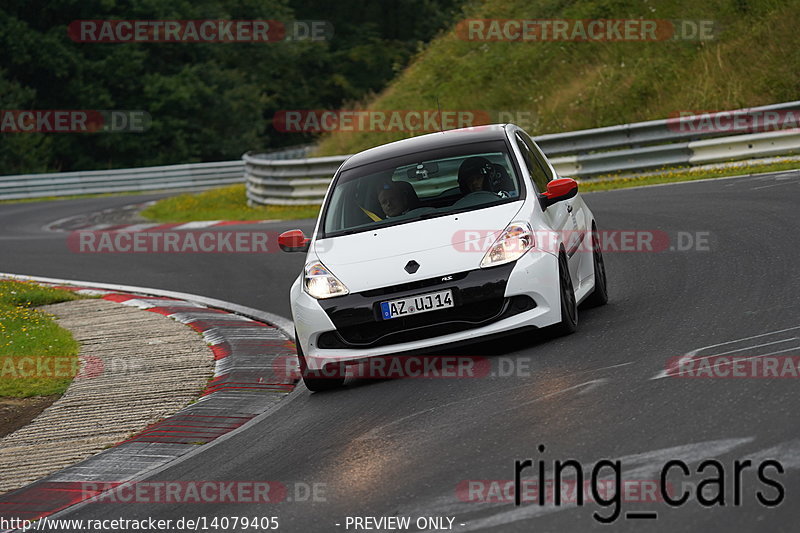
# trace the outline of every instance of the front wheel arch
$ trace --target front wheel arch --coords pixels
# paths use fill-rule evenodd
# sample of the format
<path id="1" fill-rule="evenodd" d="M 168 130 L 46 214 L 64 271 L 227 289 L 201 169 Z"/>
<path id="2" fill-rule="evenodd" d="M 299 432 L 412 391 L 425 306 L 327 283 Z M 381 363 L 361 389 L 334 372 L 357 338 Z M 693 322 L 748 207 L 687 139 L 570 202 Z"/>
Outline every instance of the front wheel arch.
<path id="1" fill-rule="evenodd" d="M 592 220 L 591 240 L 592 238 L 592 261 L 594 280 L 594 287 L 591 294 L 585 299 L 584 304 L 588 307 L 595 307 L 605 305 L 608 301 L 607 278 L 605 264 L 602 252 L 602 248 L 596 224 Z"/>
<path id="2" fill-rule="evenodd" d="M 570 272 L 566 253 L 562 245 L 559 250 L 558 261 L 559 297 L 561 316 L 560 322 L 554 326 L 556 332 L 562 335 L 571 334 L 577 330 L 578 322 L 578 307 Z"/>

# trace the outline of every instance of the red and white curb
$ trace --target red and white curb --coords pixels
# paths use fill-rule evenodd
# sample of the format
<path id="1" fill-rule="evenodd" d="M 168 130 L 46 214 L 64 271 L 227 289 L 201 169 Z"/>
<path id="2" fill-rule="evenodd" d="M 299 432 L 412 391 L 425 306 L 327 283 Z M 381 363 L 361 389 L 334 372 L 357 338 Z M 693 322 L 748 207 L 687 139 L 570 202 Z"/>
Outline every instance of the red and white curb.
<path id="1" fill-rule="evenodd" d="M 291 322 L 275 315 L 203 297 L 153 289 L 5 274 L 0 273 L 0 278 L 29 280 L 113 301 L 170 317 L 198 331 L 212 348 L 215 360 L 214 377 L 199 400 L 170 417 L 155 424 L 112 448 L 16 491 L 0 496 L 0 518 L 34 520 L 88 501 L 99 495 L 85 490 L 85 483 L 96 482 L 105 486 L 118 485 L 151 475 L 181 459 L 202 451 L 198 444 L 209 444 L 267 416 L 295 388 L 296 382 L 289 373 L 280 371 L 274 362 L 295 354 Z"/>
<path id="2" fill-rule="evenodd" d="M 163 289 L 151 288 L 118 284 L 71 280 L 0 272 L 0 278 L 27 280 L 43 283 L 76 287 L 83 287 L 87 294 L 101 294 L 101 291 L 111 291 L 152 296 L 158 296 L 166 298 L 182 300 L 203 305 L 209 307 L 223 310 L 256 320 L 271 324 L 277 327 L 289 338 L 294 338 L 294 326 L 291 320 L 278 315 L 229 302 L 199 295 Z"/>

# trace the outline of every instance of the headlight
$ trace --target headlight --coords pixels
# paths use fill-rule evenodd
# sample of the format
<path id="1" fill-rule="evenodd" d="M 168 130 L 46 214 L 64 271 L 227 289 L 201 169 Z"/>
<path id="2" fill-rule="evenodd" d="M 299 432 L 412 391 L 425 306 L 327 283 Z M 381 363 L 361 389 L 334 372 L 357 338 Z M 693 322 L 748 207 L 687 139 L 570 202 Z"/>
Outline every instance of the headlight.
<path id="1" fill-rule="evenodd" d="M 321 262 L 318 261 L 306 264 L 304 274 L 304 290 L 311 296 L 317 299 L 325 299 L 333 297 L 347 295 L 349 291 L 342 282 L 337 279 Z"/>
<path id="2" fill-rule="evenodd" d="M 530 226 L 527 222 L 511 222 L 486 253 L 481 262 L 480 267 L 485 268 L 515 261 L 527 252 L 535 244 L 533 233 Z"/>

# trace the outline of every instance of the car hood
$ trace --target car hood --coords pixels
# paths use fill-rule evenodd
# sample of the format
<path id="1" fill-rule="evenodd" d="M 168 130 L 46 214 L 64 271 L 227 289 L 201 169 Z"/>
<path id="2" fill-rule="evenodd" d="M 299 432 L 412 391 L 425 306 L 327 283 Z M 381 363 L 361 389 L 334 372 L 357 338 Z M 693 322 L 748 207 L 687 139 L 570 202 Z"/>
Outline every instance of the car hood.
<path id="1" fill-rule="evenodd" d="M 478 268 L 486 250 L 508 224 L 513 221 L 523 205 L 523 200 L 482 209 L 413 222 L 315 241 L 311 256 L 315 255 L 352 293 L 471 270 Z M 412 260 L 419 264 L 418 270 L 412 274 L 405 270 L 406 265 Z"/>

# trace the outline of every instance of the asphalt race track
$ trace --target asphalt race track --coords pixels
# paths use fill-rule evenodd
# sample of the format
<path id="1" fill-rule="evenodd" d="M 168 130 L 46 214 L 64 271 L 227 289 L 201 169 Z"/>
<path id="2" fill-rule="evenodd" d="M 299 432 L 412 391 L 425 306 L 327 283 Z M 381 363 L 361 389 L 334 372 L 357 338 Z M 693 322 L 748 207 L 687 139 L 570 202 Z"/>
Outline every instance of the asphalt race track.
<path id="1" fill-rule="evenodd" d="M 452 353 L 488 357 L 499 375 L 473 379 L 351 380 L 342 391 L 312 394 L 302 388 L 272 415 L 201 449 L 199 453 L 152 476 L 151 481 L 278 481 L 287 487 L 289 500 L 273 504 L 199 504 L 93 503 L 62 514 L 60 518 L 149 518 L 278 516 L 281 532 L 354 531 L 346 517 L 395 516 L 455 518 L 453 531 L 578 531 L 603 527 L 592 514 L 610 515 L 614 508 L 593 503 L 542 506 L 532 503 L 462 501 L 457 490 L 470 480 L 514 480 L 514 460 L 543 459 L 549 472 L 554 460 L 578 459 L 588 472 L 600 459 L 621 460 L 623 479 L 641 483 L 657 479 L 664 463 L 681 458 L 691 470 L 694 484 L 710 476 L 724 476 L 725 505 L 701 506 L 691 483 L 682 483 L 677 468 L 674 483 L 692 496 L 678 508 L 634 494 L 620 503 L 614 530 L 651 529 L 666 531 L 794 531 L 800 518 L 800 397 L 797 380 L 768 378 L 706 379 L 656 378 L 671 358 L 695 351 L 699 355 L 715 353 L 800 355 L 800 222 L 800 171 L 784 173 L 587 194 L 602 230 L 641 230 L 667 232 L 674 246 L 681 246 L 678 234 L 707 237 L 708 249 L 605 253 L 611 302 L 603 308 L 581 310 L 579 332 L 559 339 L 545 332 L 471 346 Z M 155 198 L 151 195 L 0 205 L 0 271 L 88 281 L 112 282 L 182 291 L 213 297 L 288 316 L 287 291 L 302 265 L 302 254 L 75 254 L 66 247 L 66 234 L 43 232 L 42 226 L 56 219 Z M 766 459 L 778 459 L 785 473 L 767 472 L 785 491 L 783 502 L 771 508 L 758 503 L 756 491 L 774 502 L 780 491 L 758 479 L 755 468 Z M 742 501 L 733 503 L 734 461 L 750 458 L 754 466 L 741 474 Z M 268 224 L 262 230 L 312 229 L 312 221 Z M 700 461 L 717 458 L 725 471 L 709 469 L 695 476 Z M 317 501 L 307 501 L 304 486 L 318 485 Z M 656 518 L 641 518 L 628 512 L 656 512 Z"/>

